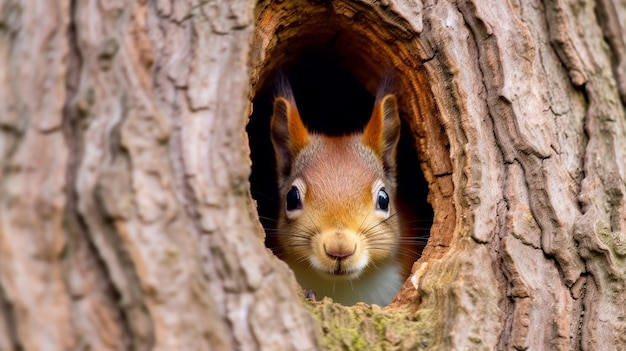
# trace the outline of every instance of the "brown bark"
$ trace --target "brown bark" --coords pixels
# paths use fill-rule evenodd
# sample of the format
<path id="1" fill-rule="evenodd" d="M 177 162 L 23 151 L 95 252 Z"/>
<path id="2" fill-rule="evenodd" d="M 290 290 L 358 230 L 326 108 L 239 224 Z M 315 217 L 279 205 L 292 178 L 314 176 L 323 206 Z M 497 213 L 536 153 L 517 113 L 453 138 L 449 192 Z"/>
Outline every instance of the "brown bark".
<path id="1" fill-rule="evenodd" d="M 253 349 L 521 349 L 592 350 L 626 349 L 626 294 L 625 290 L 626 186 L 626 5 L 618 0 L 510 2 L 479 0 L 461 2 L 271 1 L 196 1 L 0 0 L 0 350 Z M 384 73 L 394 68 L 404 125 L 414 137 L 434 213 L 429 242 L 395 302 L 385 309 L 363 305 L 344 307 L 326 301 L 303 304 L 292 273 L 263 246 L 263 234 L 249 191 L 250 159 L 245 129 L 252 101 L 281 67 L 295 62 L 302 51 L 332 49 L 337 61 L 372 94 Z"/>
<path id="2" fill-rule="evenodd" d="M 150 349 L 181 350 L 228 349 L 285 349 L 316 346 L 313 323 L 288 278 L 288 271 L 262 247 L 247 191 L 249 167 L 244 130 L 248 92 L 247 58 L 253 27 L 251 3 L 196 4 L 192 2 L 8 1 L 2 3 L 2 101 L 6 101 L 2 115 L 1 287 L 0 350 Z"/>

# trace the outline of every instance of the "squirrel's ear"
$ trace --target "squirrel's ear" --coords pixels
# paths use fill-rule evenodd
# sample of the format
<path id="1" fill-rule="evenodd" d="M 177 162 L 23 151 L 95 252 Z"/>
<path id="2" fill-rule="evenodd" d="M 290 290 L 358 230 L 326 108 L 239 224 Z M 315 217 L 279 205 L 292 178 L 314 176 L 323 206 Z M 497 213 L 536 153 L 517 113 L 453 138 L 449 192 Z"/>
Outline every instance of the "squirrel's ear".
<path id="1" fill-rule="evenodd" d="M 400 136 L 400 120 L 395 96 L 391 93 L 376 101 L 372 115 L 364 130 L 363 139 L 364 144 L 368 146 L 376 152 L 378 156 L 382 158 L 384 166 L 386 171 L 394 172 L 396 163 L 396 152 L 397 146 Z"/>
<path id="2" fill-rule="evenodd" d="M 297 154 L 309 143 L 309 134 L 301 119 L 294 102 L 283 97 L 276 97 L 274 104 L 274 109 L 271 124 L 271 138 L 274 148 L 276 156 L 278 169 L 280 177 L 288 177 L 291 170 L 292 163 Z"/>

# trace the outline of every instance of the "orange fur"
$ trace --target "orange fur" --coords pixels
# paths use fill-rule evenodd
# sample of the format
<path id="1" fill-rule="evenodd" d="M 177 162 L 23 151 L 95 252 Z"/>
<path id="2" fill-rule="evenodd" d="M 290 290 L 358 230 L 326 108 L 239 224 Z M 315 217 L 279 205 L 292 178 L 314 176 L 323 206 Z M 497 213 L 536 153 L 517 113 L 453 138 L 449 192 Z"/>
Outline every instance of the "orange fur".
<path id="1" fill-rule="evenodd" d="M 278 97 L 275 102 L 271 126 L 279 176 L 280 209 L 278 219 L 276 253 L 291 266 L 303 288 L 315 290 L 319 295 L 329 296 L 342 303 L 351 304 L 360 301 L 384 305 L 390 302 L 402 283 L 400 262 L 397 256 L 400 228 L 395 206 L 395 151 L 399 136 L 399 119 L 394 95 L 387 95 L 378 102 L 363 133 L 336 137 L 309 133 L 300 118 L 294 100 Z M 295 187 L 300 197 L 300 208 L 290 208 L 286 199 Z M 391 200 L 386 210 L 377 207 L 382 188 Z"/>
<path id="2" fill-rule="evenodd" d="M 383 123 L 383 115 L 381 109 L 381 104 L 377 104 L 375 107 L 369 122 L 366 126 L 363 133 L 363 143 L 368 146 L 380 157 L 382 152 Z"/>

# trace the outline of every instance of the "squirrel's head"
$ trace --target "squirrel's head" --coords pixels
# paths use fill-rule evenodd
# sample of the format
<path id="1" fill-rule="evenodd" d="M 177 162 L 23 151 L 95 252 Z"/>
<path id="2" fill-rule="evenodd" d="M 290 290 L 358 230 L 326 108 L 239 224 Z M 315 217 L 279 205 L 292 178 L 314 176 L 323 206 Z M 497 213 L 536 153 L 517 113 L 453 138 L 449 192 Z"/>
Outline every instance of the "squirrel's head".
<path id="1" fill-rule="evenodd" d="M 276 97 L 271 125 L 271 137 L 277 161 L 278 180 L 280 200 L 277 234 L 278 255 L 290 264 L 297 264 L 312 268 L 324 277 L 339 279 L 356 279 L 367 269 L 374 268 L 392 258 L 397 249 L 400 233 L 395 204 L 395 163 L 396 149 L 400 134 L 400 122 L 396 100 L 393 94 L 386 95 L 376 101 L 373 113 L 362 133 L 342 136 L 327 136 L 309 132 L 301 120 L 292 95 Z"/>

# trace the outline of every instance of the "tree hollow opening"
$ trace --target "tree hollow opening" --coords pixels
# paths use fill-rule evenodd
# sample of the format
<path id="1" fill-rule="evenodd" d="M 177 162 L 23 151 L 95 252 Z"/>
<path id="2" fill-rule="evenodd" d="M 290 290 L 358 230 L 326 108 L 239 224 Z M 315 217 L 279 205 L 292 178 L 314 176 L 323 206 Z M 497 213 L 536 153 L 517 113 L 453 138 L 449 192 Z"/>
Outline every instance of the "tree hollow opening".
<path id="1" fill-rule="evenodd" d="M 362 130 L 371 115 L 377 90 L 383 77 L 391 74 L 402 123 L 397 159 L 398 202 L 402 217 L 404 235 L 416 238 L 421 243 L 412 256 L 402 253 L 403 260 L 411 263 L 419 258 L 430 235 L 434 217 L 436 229 L 450 232 L 436 240 L 437 250 L 433 251 L 435 256 L 442 255 L 441 248 L 447 246 L 454 224 L 450 194 L 442 194 L 441 189 L 450 187 L 440 185 L 441 177 L 449 177 L 451 171 L 440 165 L 449 165 L 448 144 L 443 128 L 437 120 L 438 113 L 420 61 L 415 56 L 412 63 L 406 56 L 414 43 L 402 29 L 385 27 L 385 22 L 374 18 L 353 18 L 340 0 L 333 5 L 308 3 L 303 6 L 278 5 L 271 3 L 257 10 L 257 27 L 251 60 L 251 95 L 252 111 L 247 128 L 251 151 L 252 171 L 250 179 L 252 195 L 256 201 L 261 222 L 268 233 L 273 232 L 279 208 L 274 153 L 270 138 L 270 122 L 275 94 L 274 84 L 278 75 L 286 76 L 292 86 L 298 110 L 308 129 L 328 135 L 339 135 Z M 275 246 L 271 235 L 267 235 L 266 244 L 271 248 Z M 435 160 L 433 169 L 432 155 L 443 156 L 446 160 Z M 403 274 L 408 277 L 411 264 L 407 264 Z M 446 218 L 447 224 L 437 219 Z M 409 41 L 396 40 L 396 36 Z M 443 207 L 447 213 L 437 211 Z"/>

